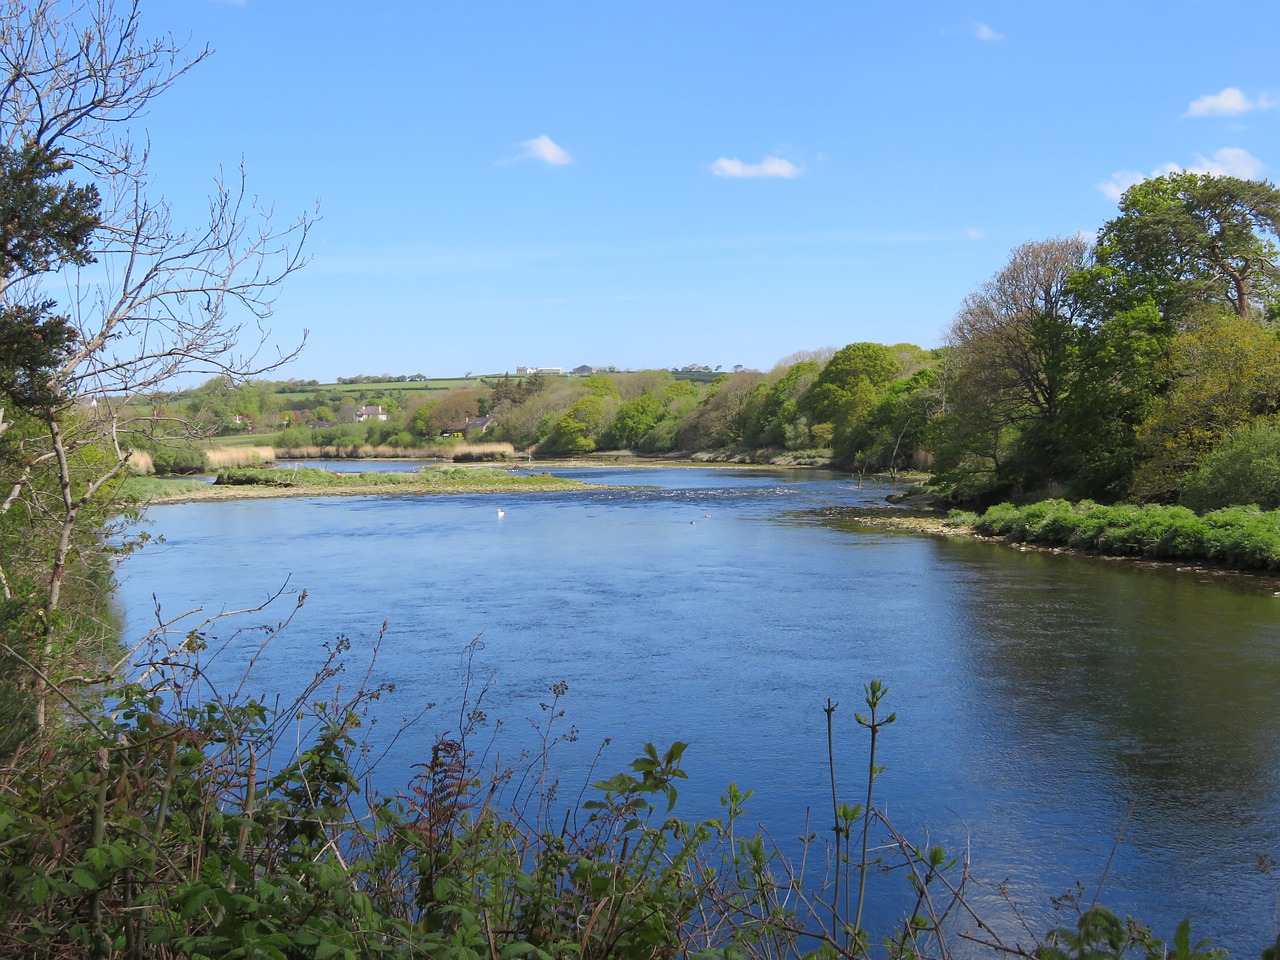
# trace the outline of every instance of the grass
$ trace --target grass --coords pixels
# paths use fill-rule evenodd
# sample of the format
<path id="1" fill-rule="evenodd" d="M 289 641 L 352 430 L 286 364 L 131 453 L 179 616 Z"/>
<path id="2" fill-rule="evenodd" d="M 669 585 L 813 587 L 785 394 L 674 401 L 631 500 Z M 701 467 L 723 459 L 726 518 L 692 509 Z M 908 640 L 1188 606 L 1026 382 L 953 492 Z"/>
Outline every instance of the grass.
<path id="1" fill-rule="evenodd" d="M 155 486 L 138 489 L 137 496 L 151 502 L 181 502 L 290 496 L 468 494 L 486 494 L 571 491 L 601 488 L 574 480 L 556 477 L 545 473 L 533 475 L 514 474 L 500 469 L 473 467 L 447 467 L 403 474 L 378 472 L 337 473 L 315 468 L 279 469 L 231 469 L 223 471 L 213 485 L 188 481 L 189 486 L 178 486 L 182 481 L 153 481 Z"/>
<path id="2" fill-rule="evenodd" d="M 152 476 L 131 476 L 125 480 L 122 489 L 125 496 L 130 499 L 143 502 L 151 502 L 196 495 L 208 488 L 209 484 L 203 481 L 183 478 L 159 478 Z"/>

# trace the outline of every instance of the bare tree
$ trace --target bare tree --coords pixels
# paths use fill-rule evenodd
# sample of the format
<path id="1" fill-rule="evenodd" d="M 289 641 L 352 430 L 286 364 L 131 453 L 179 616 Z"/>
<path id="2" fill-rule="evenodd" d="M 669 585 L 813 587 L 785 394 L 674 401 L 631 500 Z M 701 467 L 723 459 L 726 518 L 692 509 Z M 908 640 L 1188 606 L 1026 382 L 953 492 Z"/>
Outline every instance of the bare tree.
<path id="1" fill-rule="evenodd" d="M 75 3 L 6 0 L 0 7 L 0 149 L 41 152 L 61 164 L 66 177 L 97 190 L 96 226 L 78 261 L 46 261 L 44 269 L 4 278 L 0 294 L 0 325 L 26 308 L 51 306 L 50 291 L 59 290 L 59 319 L 70 335 L 26 375 L 42 379 L 41 402 L 21 404 L 0 392 L 0 480 L 0 521 L 17 513 L 38 533 L 27 556 L 0 556 L 0 591 L 6 600 L 17 599 L 19 573 L 39 586 L 25 595 L 38 614 L 42 639 L 35 666 L 46 672 L 72 642 L 57 617 L 76 539 L 88 511 L 101 520 L 100 505 L 130 456 L 120 432 L 126 406 L 181 374 L 223 375 L 237 380 L 261 374 L 293 358 L 301 346 L 263 355 L 269 334 L 265 327 L 280 283 L 304 264 L 301 249 L 314 218 L 308 214 L 281 226 L 247 191 L 243 174 L 215 179 L 206 220 L 192 228 L 175 223 L 168 203 L 150 190 L 148 142 L 134 128 L 150 102 L 211 53 L 206 46 L 190 51 L 170 36 L 149 40 L 142 35 L 137 0 L 85 0 Z M 39 722 L 44 723 L 43 695 L 38 699 Z"/>
<path id="2" fill-rule="evenodd" d="M 1009 263 L 975 292 L 966 297 L 947 338 L 966 368 L 984 380 L 993 402 L 1004 409 L 1011 423 L 1028 418 L 1054 418 L 1062 398 L 1065 353 L 1078 310 L 1067 289 L 1067 278 L 1087 264 L 1090 244 L 1079 236 L 1025 243 L 1011 252 Z"/>
<path id="3" fill-rule="evenodd" d="M 982 477 L 982 482 L 994 488 L 1019 478 L 1035 481 L 1058 467 L 1059 427 L 1072 376 L 1071 359 L 1078 335 L 1080 308 L 1069 292 L 1068 278 L 1087 265 L 1091 255 L 1089 243 L 1078 236 L 1026 243 L 1013 250 L 1006 266 L 966 297 L 949 332 L 943 381 L 946 387 L 944 425 L 938 465 L 953 476 Z"/>

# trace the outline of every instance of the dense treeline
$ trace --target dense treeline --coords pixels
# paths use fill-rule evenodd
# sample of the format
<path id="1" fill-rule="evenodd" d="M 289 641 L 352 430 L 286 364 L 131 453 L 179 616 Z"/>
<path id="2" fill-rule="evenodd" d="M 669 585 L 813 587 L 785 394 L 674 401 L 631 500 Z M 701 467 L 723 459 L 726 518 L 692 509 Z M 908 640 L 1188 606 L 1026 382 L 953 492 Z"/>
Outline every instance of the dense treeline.
<path id="1" fill-rule="evenodd" d="M 452 391 L 368 394 L 385 418 L 357 424 L 359 398 L 319 392 L 291 413 L 268 383 L 208 383 L 185 400 L 187 419 L 233 426 L 290 423 L 278 440 L 283 446 L 372 444 L 409 447 L 452 433 L 501 441 L 545 457 L 606 450 L 661 453 L 715 450 L 750 458 L 788 457 L 864 471 L 930 470 L 939 493 L 960 504 L 1060 494 L 1103 501 L 1181 502 L 1199 511 L 1237 503 L 1280 504 L 1280 470 L 1273 452 L 1280 446 L 1280 341 L 1276 337 L 1280 192 L 1270 183 L 1177 172 L 1140 183 L 1123 195 L 1117 216 L 1102 226 L 1094 244 L 1079 236 L 1029 242 L 1012 251 L 1008 264 L 964 299 L 940 349 L 863 342 L 791 356 L 766 373 L 736 371 L 700 385 L 662 370 L 566 377 L 486 378 Z"/>
<path id="2" fill-rule="evenodd" d="M 180 420 L 225 431 L 276 430 L 280 447 L 376 445 L 408 449 L 456 435 L 511 443 L 515 449 L 551 457 L 615 450 L 652 454 L 715 450 L 728 457 L 832 463 L 856 471 L 928 470 L 941 497 L 967 505 L 1062 494 L 1106 502 L 1182 503 L 1200 511 L 1237 503 L 1280 504 L 1280 471 L 1273 451 L 1280 447 L 1280 341 L 1276 337 L 1280 192 L 1270 183 L 1176 172 L 1132 186 L 1093 243 L 1080 236 L 1029 242 L 1013 250 L 1006 265 L 964 299 L 939 349 L 862 342 L 792 355 L 767 372 L 739 371 L 701 384 L 662 370 L 569 377 L 484 377 L 447 391 L 368 389 L 351 393 L 280 394 L 272 383 L 216 380 L 169 404 Z"/>

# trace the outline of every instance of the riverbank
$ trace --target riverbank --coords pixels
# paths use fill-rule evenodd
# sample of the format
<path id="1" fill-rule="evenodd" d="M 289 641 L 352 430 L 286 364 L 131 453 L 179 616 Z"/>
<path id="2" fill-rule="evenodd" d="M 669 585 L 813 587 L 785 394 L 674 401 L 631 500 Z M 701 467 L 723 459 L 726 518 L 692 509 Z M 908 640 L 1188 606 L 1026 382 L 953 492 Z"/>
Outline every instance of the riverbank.
<path id="1" fill-rule="evenodd" d="M 167 493 L 158 485 L 164 481 L 152 481 L 138 497 L 149 505 L 297 497 L 457 495 L 467 494 L 484 495 L 574 491 L 600 488 L 596 485 L 543 473 L 530 475 L 487 467 L 456 466 L 408 473 L 336 473 L 316 468 L 293 470 L 227 470 L 213 483 L 174 481 L 175 489 Z"/>
<path id="2" fill-rule="evenodd" d="M 1069 555 L 1195 576 L 1205 583 L 1225 579 L 1247 583 L 1280 596 L 1280 571 L 1244 568 L 1214 558 L 1196 557 L 1165 557 L 1131 553 L 1111 553 L 1096 549 L 1077 548 L 1061 544 L 1028 542 L 1005 535 L 987 533 L 970 523 L 959 522 L 938 511 L 920 507 L 837 507 L 825 513 L 870 527 L 951 538 L 968 538 L 1015 549 L 1021 552 Z"/>

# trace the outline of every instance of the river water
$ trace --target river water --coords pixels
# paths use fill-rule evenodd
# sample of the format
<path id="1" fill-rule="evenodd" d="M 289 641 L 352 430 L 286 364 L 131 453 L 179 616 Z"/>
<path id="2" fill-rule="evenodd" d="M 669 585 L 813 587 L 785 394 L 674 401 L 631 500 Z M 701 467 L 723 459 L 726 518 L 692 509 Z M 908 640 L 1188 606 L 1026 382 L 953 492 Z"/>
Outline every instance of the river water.
<path id="1" fill-rule="evenodd" d="M 166 538 L 121 562 L 118 600 L 132 636 L 162 615 L 252 607 L 282 588 L 288 595 L 252 623 L 280 620 L 303 588 L 309 598 L 292 623 L 261 655 L 253 683 L 267 693 L 297 690 L 322 659 L 322 643 L 346 635 L 358 658 L 386 627 L 374 678 L 398 685 L 377 707 L 379 752 L 402 719 L 439 704 L 391 745 L 376 774 L 383 790 L 403 784 L 436 735 L 456 727 L 467 645 L 481 637 L 472 668 L 487 688 L 483 705 L 504 758 L 537 744 L 553 684 L 567 682 L 559 731 L 574 725 L 579 737 L 551 754 L 566 795 L 576 795 L 606 737 L 594 777 L 624 769 L 645 743 L 689 742 L 679 813 L 712 817 L 730 780 L 754 791 L 747 820 L 763 824 L 786 851 L 800 833 L 830 828 L 825 705 L 836 701 L 837 775 L 842 801 L 856 804 L 865 791 L 866 737 L 853 721 L 869 679 L 883 680 L 898 720 L 882 729 L 876 799 L 901 831 L 971 856 L 975 901 L 1005 933 L 1017 933 L 996 889 L 1003 882 L 1037 933 L 1072 920 L 1048 901 L 1082 883 L 1089 901 L 1105 874 L 1102 903 L 1147 920 L 1164 938 L 1189 914 L 1195 935 L 1248 956 L 1274 941 L 1276 901 L 1270 878 L 1256 870 L 1259 855 L 1280 856 L 1280 598 L 1265 580 L 1012 549 L 980 542 L 879 530 L 839 517 L 837 507 L 880 502 L 889 490 L 820 471 L 673 469 L 555 471 L 600 484 L 638 484 L 641 489 L 510 496 L 314 498 L 162 506 L 149 511 L 151 532 Z M 232 649 L 213 668 L 238 677 L 253 641 Z M 872 903 L 872 923 L 886 921 L 899 903 Z"/>

